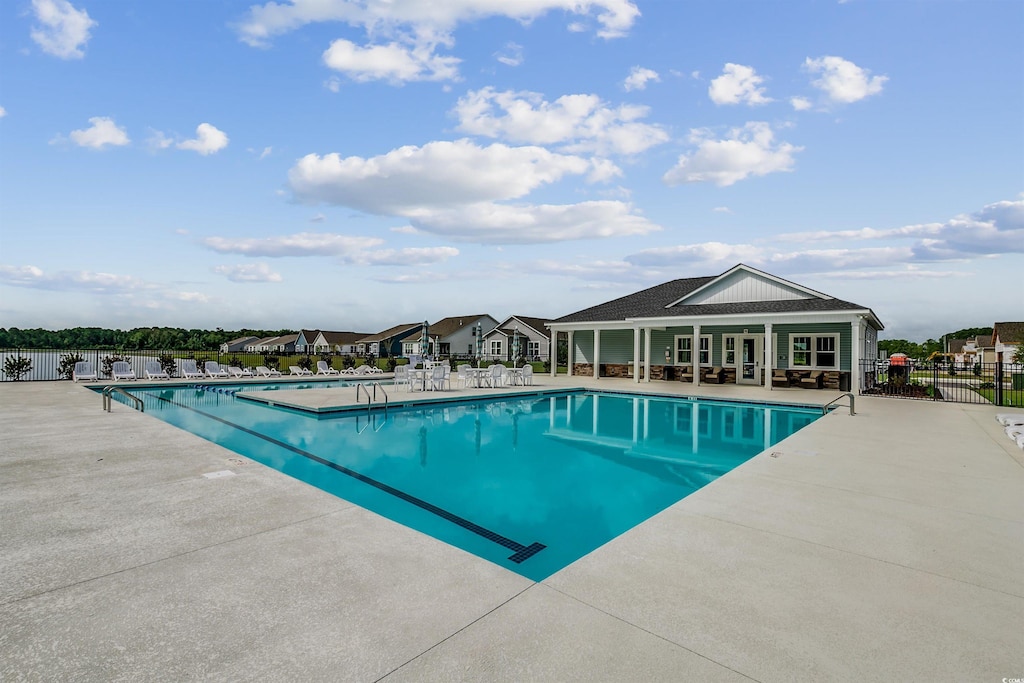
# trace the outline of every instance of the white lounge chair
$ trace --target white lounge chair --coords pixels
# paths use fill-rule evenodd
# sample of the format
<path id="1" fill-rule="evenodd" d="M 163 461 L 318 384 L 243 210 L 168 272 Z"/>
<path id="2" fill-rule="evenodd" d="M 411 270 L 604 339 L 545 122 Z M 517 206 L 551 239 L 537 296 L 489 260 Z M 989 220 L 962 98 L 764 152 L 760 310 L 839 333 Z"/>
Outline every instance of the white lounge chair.
<path id="1" fill-rule="evenodd" d="M 206 376 L 210 378 L 225 378 L 229 377 L 227 370 L 220 367 L 219 363 L 214 361 L 206 361 L 204 365 Z"/>
<path id="2" fill-rule="evenodd" d="M 112 364 L 111 374 L 113 381 L 126 380 L 133 380 L 137 379 L 130 363 L 126 361 L 117 361 Z"/>
<path id="3" fill-rule="evenodd" d="M 234 366 L 230 366 L 226 369 L 230 376 L 237 378 L 252 377 L 253 373 L 249 369 L 241 368 Z"/>
<path id="4" fill-rule="evenodd" d="M 1002 413 L 995 416 L 996 420 L 1001 424 L 1005 426 L 1016 425 L 1024 425 L 1024 413 Z"/>
<path id="5" fill-rule="evenodd" d="M 317 375 L 340 375 L 339 371 L 330 366 L 327 361 L 321 360 L 317 362 Z"/>
<path id="6" fill-rule="evenodd" d="M 339 374 L 343 375 L 353 376 L 358 374 L 354 366 L 350 367 L 345 367 Z"/>
<path id="7" fill-rule="evenodd" d="M 78 382 L 80 380 L 98 380 L 98 376 L 92 363 L 87 361 L 76 362 L 72 373 L 72 378 L 74 382 Z"/>
<path id="8" fill-rule="evenodd" d="M 147 361 L 144 366 L 144 373 L 147 380 L 170 379 L 170 375 L 164 370 L 158 361 Z"/>
<path id="9" fill-rule="evenodd" d="M 297 376 L 313 375 L 312 371 L 295 365 L 289 366 L 289 367 L 290 375 Z"/>
<path id="10" fill-rule="evenodd" d="M 270 368 L 266 366 L 256 366 L 256 372 L 257 376 L 268 377 L 279 377 L 283 375 L 279 370 Z"/>
<path id="11" fill-rule="evenodd" d="M 184 359 L 180 361 L 179 369 L 179 373 L 183 378 L 188 379 L 204 378 L 204 374 L 198 370 L 196 361 L 192 359 Z"/>
<path id="12" fill-rule="evenodd" d="M 363 365 L 367 368 L 366 373 L 369 374 L 383 374 L 384 371 L 376 365 Z"/>

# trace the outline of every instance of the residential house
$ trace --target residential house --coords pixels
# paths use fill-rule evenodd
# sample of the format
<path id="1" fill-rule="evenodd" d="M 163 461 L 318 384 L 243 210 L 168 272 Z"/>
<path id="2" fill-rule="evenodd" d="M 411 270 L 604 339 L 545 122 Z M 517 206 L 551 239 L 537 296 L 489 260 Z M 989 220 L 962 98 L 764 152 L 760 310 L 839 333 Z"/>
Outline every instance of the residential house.
<path id="1" fill-rule="evenodd" d="M 299 334 L 291 334 L 261 339 L 247 346 L 246 351 L 257 353 L 285 353 L 290 354 L 296 352 L 296 340 Z"/>
<path id="2" fill-rule="evenodd" d="M 318 353 L 325 352 L 343 354 L 353 354 L 357 353 L 358 342 L 369 335 L 369 333 L 361 332 L 339 331 L 320 331 L 312 344 L 313 352 Z"/>
<path id="3" fill-rule="evenodd" d="M 249 344 L 258 340 L 258 338 L 254 336 L 245 336 L 226 342 L 220 345 L 220 353 L 236 353 L 244 351 Z"/>
<path id="4" fill-rule="evenodd" d="M 860 390 L 869 379 L 860 369 L 862 359 L 875 359 L 878 333 L 884 326 L 870 308 L 833 297 L 741 263 L 717 276 L 678 279 L 572 313 L 547 324 L 553 332 L 567 332 L 569 357 L 568 370 L 571 375 L 632 377 L 635 382 L 663 379 L 682 379 L 701 383 L 712 369 L 723 368 L 715 378 L 718 382 L 754 384 L 773 389 L 773 371 L 779 369 L 791 383 L 819 369 L 823 388 Z"/>
<path id="5" fill-rule="evenodd" d="M 312 354 L 314 351 L 314 345 L 320 332 L 319 330 L 302 329 L 298 335 L 296 340 L 295 349 L 296 353 Z"/>
<path id="6" fill-rule="evenodd" d="M 412 358 L 423 355 L 423 338 L 422 325 L 421 323 L 419 334 L 415 334 L 405 338 L 402 342 L 401 356 Z M 431 330 L 428 330 L 427 337 L 428 339 L 426 356 L 436 357 L 440 354 L 438 352 L 440 337 Z"/>
<path id="7" fill-rule="evenodd" d="M 996 362 L 1011 363 L 1018 347 L 1024 343 L 1024 322 L 996 322 L 993 327 L 992 341 Z"/>
<path id="8" fill-rule="evenodd" d="M 245 345 L 244 351 L 251 353 L 261 353 L 267 350 L 267 344 L 277 338 L 276 336 L 271 336 L 254 340 Z"/>
<path id="9" fill-rule="evenodd" d="M 468 315 L 447 317 L 434 323 L 429 326 L 430 335 L 437 337 L 436 355 L 445 356 L 475 356 L 476 348 L 477 334 L 483 334 L 492 329 L 498 324 L 496 319 L 487 314 Z"/>
<path id="10" fill-rule="evenodd" d="M 549 359 L 551 346 L 550 334 L 546 326 L 551 321 L 547 319 L 517 315 L 513 315 L 484 334 L 483 359 L 500 361 L 517 360 L 517 356 L 532 360 L 544 361 Z"/>
<path id="11" fill-rule="evenodd" d="M 403 353 L 402 343 L 407 337 L 421 331 L 422 323 L 409 323 L 398 325 L 378 333 L 364 337 L 356 342 L 357 354 L 371 354 L 377 356 L 397 356 Z"/>
<path id="12" fill-rule="evenodd" d="M 979 335 L 972 339 L 965 340 L 960 353 L 962 360 L 957 360 L 967 367 L 972 367 L 976 364 L 981 363 L 996 363 L 996 357 L 995 350 L 992 341 L 993 335 Z"/>
<path id="13" fill-rule="evenodd" d="M 966 362 L 966 357 L 964 349 L 968 342 L 966 339 L 950 339 L 946 341 L 946 357 L 958 366 L 963 366 Z"/>

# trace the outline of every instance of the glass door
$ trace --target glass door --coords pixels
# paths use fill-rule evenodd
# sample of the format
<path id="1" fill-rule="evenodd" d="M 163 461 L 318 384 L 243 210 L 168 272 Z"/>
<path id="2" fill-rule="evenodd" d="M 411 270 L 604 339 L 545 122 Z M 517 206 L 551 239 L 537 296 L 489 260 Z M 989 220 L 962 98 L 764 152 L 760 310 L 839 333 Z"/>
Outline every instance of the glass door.
<path id="1" fill-rule="evenodd" d="M 761 384 L 761 365 L 761 337 L 747 336 L 740 338 L 740 365 L 736 383 L 751 384 Z"/>

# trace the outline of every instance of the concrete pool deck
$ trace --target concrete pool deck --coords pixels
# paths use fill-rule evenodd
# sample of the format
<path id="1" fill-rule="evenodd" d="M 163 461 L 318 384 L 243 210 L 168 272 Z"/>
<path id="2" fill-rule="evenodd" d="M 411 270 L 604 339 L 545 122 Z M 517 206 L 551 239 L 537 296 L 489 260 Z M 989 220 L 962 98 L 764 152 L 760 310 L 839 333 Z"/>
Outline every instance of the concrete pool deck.
<path id="1" fill-rule="evenodd" d="M 1024 675 L 1024 454 L 1002 434 L 992 407 L 857 397 L 857 417 L 841 408 L 540 583 L 530 581 L 115 402 L 111 415 L 101 411 L 99 395 L 68 382 L 0 383 L 0 680 L 320 680 L 385 681 L 896 680 L 997 681 Z M 688 385 L 539 376 L 536 389 L 582 386 L 821 404 L 838 393 Z"/>

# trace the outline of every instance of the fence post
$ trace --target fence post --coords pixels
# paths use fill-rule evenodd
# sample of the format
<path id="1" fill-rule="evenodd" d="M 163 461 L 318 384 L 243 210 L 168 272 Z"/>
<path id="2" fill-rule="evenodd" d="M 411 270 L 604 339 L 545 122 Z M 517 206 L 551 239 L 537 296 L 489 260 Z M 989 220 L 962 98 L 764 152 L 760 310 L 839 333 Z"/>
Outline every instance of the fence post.
<path id="1" fill-rule="evenodd" d="M 996 361 L 995 382 L 995 391 L 994 402 L 996 406 L 1003 406 L 1003 365 L 1002 361 Z"/>
<path id="2" fill-rule="evenodd" d="M 933 362 L 933 400 L 939 400 L 940 392 L 938 385 L 938 377 L 939 373 L 938 364 L 935 362 Z"/>

